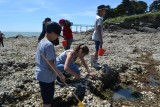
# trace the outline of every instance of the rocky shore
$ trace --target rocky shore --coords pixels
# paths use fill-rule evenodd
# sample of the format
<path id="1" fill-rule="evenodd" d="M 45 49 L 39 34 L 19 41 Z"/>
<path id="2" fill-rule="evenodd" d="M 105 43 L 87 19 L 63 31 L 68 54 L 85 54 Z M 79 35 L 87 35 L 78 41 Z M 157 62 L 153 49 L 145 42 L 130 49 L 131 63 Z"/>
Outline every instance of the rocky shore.
<path id="1" fill-rule="evenodd" d="M 95 69 L 91 67 L 97 74 L 97 78 L 92 78 L 88 76 L 84 69 L 78 61 L 75 63 L 79 64 L 82 73 L 82 77 L 79 81 L 75 81 L 69 78 L 67 81 L 69 88 L 61 86 L 56 83 L 55 88 L 55 97 L 54 101 L 52 105 L 55 107 L 76 107 L 78 102 L 75 98 L 70 91 L 70 89 L 76 94 L 86 107 L 152 107 L 160 107 L 160 41 L 160 29 L 153 29 L 147 30 L 147 27 L 140 30 L 134 29 L 126 29 L 118 28 L 118 30 L 114 30 L 114 27 L 106 30 L 105 29 L 104 42 L 103 48 L 106 49 L 105 55 L 99 58 L 99 62 L 103 67 L 100 69 Z M 20 36 L 16 37 L 4 38 L 4 43 L 5 47 L 0 47 L 0 107 L 40 107 L 41 103 L 42 103 L 40 94 L 40 90 L 37 82 L 34 77 L 35 64 L 35 60 L 34 58 L 37 45 L 37 41 L 38 37 L 27 37 Z M 94 42 L 90 39 L 91 35 L 90 31 L 85 33 L 75 33 L 72 48 L 76 45 L 80 43 L 84 43 L 88 46 L 90 50 L 90 54 L 85 58 L 90 67 L 90 55 L 92 55 L 94 51 Z M 60 42 L 60 44 L 54 48 L 56 48 L 57 55 L 63 51 L 63 48 Z M 59 40 L 62 41 L 62 38 Z"/>

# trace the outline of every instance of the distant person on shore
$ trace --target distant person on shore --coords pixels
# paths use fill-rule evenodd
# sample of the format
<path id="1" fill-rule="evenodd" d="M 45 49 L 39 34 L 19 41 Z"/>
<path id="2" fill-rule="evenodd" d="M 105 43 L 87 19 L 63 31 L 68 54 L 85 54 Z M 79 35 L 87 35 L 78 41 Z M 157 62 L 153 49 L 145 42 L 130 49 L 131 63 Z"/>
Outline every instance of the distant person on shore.
<path id="1" fill-rule="evenodd" d="M 70 28 L 72 24 L 70 21 L 64 19 L 60 19 L 59 22 L 59 24 L 63 27 L 62 31 L 64 39 L 65 40 L 67 41 L 67 45 L 65 46 L 64 47 L 65 50 L 71 49 L 70 48 L 73 41 L 73 36 L 71 28 Z"/>
<path id="2" fill-rule="evenodd" d="M 85 59 L 84 58 L 87 54 L 88 56 L 89 50 L 90 49 L 86 46 L 82 44 L 79 44 L 79 45 L 75 47 L 76 48 L 70 50 L 66 50 L 59 55 L 56 59 L 57 65 L 57 67 L 62 73 L 70 75 L 73 75 L 77 80 L 80 79 L 80 71 L 78 67 L 79 66 L 75 64 L 76 59 L 79 58 L 82 64 L 86 69 L 89 74 L 89 75 L 94 76 L 95 76 L 95 73 L 91 71 L 86 63 Z M 61 82 L 58 77 L 57 80 L 60 84 Z"/>
<path id="3" fill-rule="evenodd" d="M 106 6 L 104 5 L 99 5 L 97 8 L 97 15 L 94 27 L 94 31 L 92 36 L 92 40 L 94 40 L 95 44 L 95 48 L 96 50 L 94 56 L 91 56 L 91 65 L 96 68 L 100 68 L 100 66 L 97 62 L 98 60 L 98 52 L 99 48 L 102 48 L 103 40 L 103 17 L 105 16 L 106 12 Z"/>
<path id="4" fill-rule="evenodd" d="M 50 41 L 57 39 L 61 32 L 61 27 L 58 23 L 54 22 L 47 24 L 46 29 L 45 37 L 39 41 L 36 53 L 35 61 L 36 61 L 35 77 L 39 82 L 41 93 L 42 98 L 43 102 L 43 107 L 51 107 L 51 104 L 53 100 L 54 94 L 54 82 L 57 76 L 57 72 L 60 77 L 59 77 L 63 83 L 64 81 L 65 83 L 65 78 L 61 72 L 57 69 L 56 64 L 56 58 L 54 46 Z M 51 69 L 51 65 L 53 69 L 54 68 L 55 71 L 54 71 Z M 47 62 L 48 60 L 48 64 Z M 50 67 L 49 65 L 50 63 Z"/>
<path id="5" fill-rule="evenodd" d="M 4 48 L 3 37 L 4 39 L 4 34 L 0 31 L 0 46 L 1 44 Z"/>
<path id="6" fill-rule="evenodd" d="M 51 18 L 47 17 L 47 19 L 46 17 L 42 24 L 42 31 L 39 37 L 38 38 L 38 42 L 45 37 L 46 29 L 47 24 L 51 23 L 51 21 L 52 23 Z M 51 41 L 54 45 L 58 45 L 59 43 L 59 39 L 57 38 L 56 40 L 52 41 Z"/>

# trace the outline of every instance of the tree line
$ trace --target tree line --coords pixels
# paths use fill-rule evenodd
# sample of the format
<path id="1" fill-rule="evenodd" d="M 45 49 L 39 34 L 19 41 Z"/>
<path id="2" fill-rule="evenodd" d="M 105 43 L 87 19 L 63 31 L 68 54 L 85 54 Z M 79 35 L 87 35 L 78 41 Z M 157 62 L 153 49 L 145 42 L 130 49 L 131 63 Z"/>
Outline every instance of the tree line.
<path id="1" fill-rule="evenodd" d="M 121 4 L 120 4 L 115 8 L 111 8 L 110 5 L 108 5 L 106 6 L 107 10 L 107 12 L 104 18 L 105 19 L 110 18 L 114 18 L 116 17 L 129 15 L 142 14 L 147 12 L 151 12 L 158 11 L 160 10 L 160 0 L 155 0 L 148 6 L 146 2 L 142 1 L 130 0 L 122 0 Z M 150 10 L 147 10 L 148 9 Z"/>

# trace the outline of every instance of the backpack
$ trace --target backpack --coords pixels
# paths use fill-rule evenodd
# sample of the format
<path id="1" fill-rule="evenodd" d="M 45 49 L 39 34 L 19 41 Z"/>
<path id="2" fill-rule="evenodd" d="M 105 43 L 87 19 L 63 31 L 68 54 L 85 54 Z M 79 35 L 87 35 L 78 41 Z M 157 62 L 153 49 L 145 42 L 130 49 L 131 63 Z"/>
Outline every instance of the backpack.
<path id="1" fill-rule="evenodd" d="M 70 20 L 65 20 L 66 25 L 70 27 L 71 26 L 73 26 L 73 22 L 68 21 Z"/>

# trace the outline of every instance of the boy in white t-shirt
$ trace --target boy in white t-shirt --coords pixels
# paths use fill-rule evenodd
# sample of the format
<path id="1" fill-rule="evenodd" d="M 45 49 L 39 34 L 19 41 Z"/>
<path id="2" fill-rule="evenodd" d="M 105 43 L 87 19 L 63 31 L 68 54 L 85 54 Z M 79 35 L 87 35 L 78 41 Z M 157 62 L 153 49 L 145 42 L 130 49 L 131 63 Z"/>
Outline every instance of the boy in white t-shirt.
<path id="1" fill-rule="evenodd" d="M 98 52 L 99 48 L 102 48 L 103 40 L 103 17 L 105 16 L 106 12 L 106 6 L 104 5 L 99 5 L 97 8 L 97 17 L 96 18 L 94 31 L 92 37 L 92 41 L 93 39 L 95 43 L 95 47 L 96 51 L 94 55 L 94 56 L 91 57 L 91 65 L 94 67 L 99 68 L 100 67 L 98 63 L 97 64 L 98 58 Z"/>

